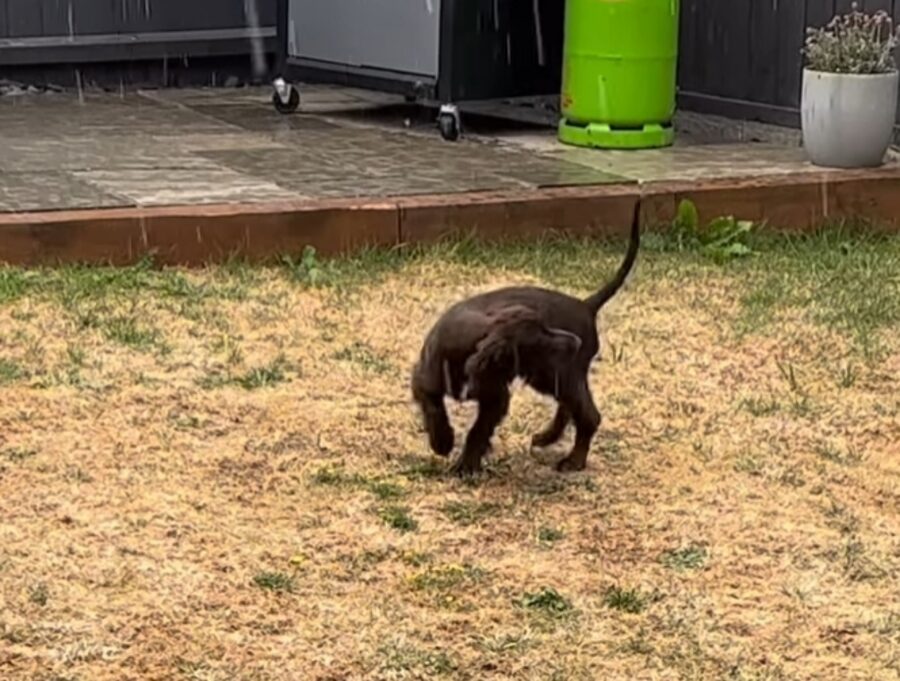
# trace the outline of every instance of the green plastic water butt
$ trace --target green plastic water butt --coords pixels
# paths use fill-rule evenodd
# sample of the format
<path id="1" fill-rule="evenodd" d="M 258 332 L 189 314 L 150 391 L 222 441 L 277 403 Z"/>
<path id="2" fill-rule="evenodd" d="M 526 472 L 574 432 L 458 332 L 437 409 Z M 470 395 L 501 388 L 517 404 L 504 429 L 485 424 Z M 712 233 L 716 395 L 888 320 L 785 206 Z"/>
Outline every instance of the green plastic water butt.
<path id="1" fill-rule="evenodd" d="M 568 0 L 566 12 L 562 109 L 559 137 L 562 142 L 578 146 L 629 149 L 669 146 L 675 140 L 672 124 L 675 108 L 679 7 L 679 0 Z"/>

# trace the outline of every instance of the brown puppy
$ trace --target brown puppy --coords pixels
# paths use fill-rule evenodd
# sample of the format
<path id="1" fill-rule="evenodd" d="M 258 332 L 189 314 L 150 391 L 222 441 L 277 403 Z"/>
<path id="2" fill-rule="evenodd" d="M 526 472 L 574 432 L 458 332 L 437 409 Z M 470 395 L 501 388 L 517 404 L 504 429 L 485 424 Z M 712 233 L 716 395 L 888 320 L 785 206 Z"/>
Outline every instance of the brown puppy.
<path id="1" fill-rule="evenodd" d="M 461 475 L 480 471 L 482 458 L 489 449 L 493 432 L 506 415 L 510 401 L 509 384 L 518 376 L 538 392 L 555 397 L 559 405 L 552 423 L 532 440 L 534 447 L 544 447 L 559 441 L 569 421 L 575 421 L 576 439 L 571 454 L 556 465 L 559 471 L 580 471 L 585 467 L 590 444 L 602 420 L 588 387 L 588 370 L 600 347 L 595 321 L 600 309 L 619 291 L 635 263 L 640 244 L 639 207 L 637 203 L 626 257 L 613 279 L 585 301 L 554 291 L 533 287 L 504 288 L 458 302 L 443 315 L 428 334 L 412 377 L 412 393 L 421 408 L 431 448 L 439 455 L 448 456 L 453 449 L 454 435 L 444 404 L 444 397 L 478 400 L 479 414 L 466 439 L 461 457 L 452 468 Z"/>

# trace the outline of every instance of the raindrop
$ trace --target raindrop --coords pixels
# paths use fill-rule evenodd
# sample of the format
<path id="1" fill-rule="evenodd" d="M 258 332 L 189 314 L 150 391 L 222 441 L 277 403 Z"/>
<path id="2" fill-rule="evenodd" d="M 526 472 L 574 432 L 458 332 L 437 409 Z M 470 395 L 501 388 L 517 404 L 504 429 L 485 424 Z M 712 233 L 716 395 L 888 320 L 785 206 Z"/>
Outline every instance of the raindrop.
<path id="1" fill-rule="evenodd" d="M 540 66 L 545 66 L 545 56 L 542 26 L 539 4 L 540 0 L 533 0 L 533 10 L 535 25 L 535 31 L 536 47 L 538 58 L 538 62 Z"/>
<path id="2" fill-rule="evenodd" d="M 512 57 L 511 38 L 511 34 L 507 32 L 506 37 L 506 56 L 507 64 L 510 65 L 512 64 Z"/>
<path id="3" fill-rule="evenodd" d="M 499 1 L 500 0 L 493 0 L 493 9 L 494 27 L 496 32 L 500 31 Z"/>
<path id="4" fill-rule="evenodd" d="M 84 105 L 84 95 L 83 90 L 82 75 L 80 69 L 75 68 L 75 78 L 79 104 Z"/>
<path id="5" fill-rule="evenodd" d="M 150 18 L 151 14 L 151 9 L 150 0 L 144 0 L 144 14 L 146 18 Z"/>
<path id="6" fill-rule="evenodd" d="M 244 9 L 245 15 L 250 31 L 252 65 L 253 73 L 256 78 L 261 80 L 265 75 L 266 70 L 265 53 L 265 49 L 261 34 L 258 9 L 257 6 L 257 0 L 244 0 Z"/>
<path id="7" fill-rule="evenodd" d="M 67 12 L 68 26 L 69 39 L 72 40 L 74 39 L 74 20 L 73 7 L 72 0 L 69 0 Z"/>
<path id="8" fill-rule="evenodd" d="M 168 57 L 164 55 L 163 60 L 163 86 L 166 87 L 168 86 Z"/>
<path id="9" fill-rule="evenodd" d="M 433 14 L 434 12 L 433 0 L 425 0 L 426 7 L 429 14 Z"/>

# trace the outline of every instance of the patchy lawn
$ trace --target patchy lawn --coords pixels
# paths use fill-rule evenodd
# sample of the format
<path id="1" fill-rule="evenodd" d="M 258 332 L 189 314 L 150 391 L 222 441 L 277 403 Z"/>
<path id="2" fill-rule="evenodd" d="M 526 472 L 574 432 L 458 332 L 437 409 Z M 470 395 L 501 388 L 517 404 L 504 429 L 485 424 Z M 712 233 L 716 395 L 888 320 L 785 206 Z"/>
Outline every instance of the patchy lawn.
<path id="1" fill-rule="evenodd" d="M 592 380 L 604 421 L 585 474 L 558 476 L 549 466 L 564 450 L 530 454 L 527 441 L 553 414 L 548 401 L 518 390 L 485 476 L 469 483 L 446 476 L 444 461 L 430 457 L 408 397 L 407 377 L 425 331 L 443 308 L 463 295 L 503 284 L 534 280 L 586 294 L 618 265 L 624 245 L 564 241 L 502 248 L 460 243 L 417 254 L 370 254 L 337 263 L 301 257 L 274 268 L 222 267 L 203 272 L 84 269 L 0 272 L 0 679 L 559 679 L 897 679 L 900 666 L 900 239 L 830 232 L 804 239 L 757 238 L 753 257 L 721 265 L 650 234 L 633 281 L 603 314 L 604 352 Z M 472 413 L 454 409 L 459 429 Z"/>

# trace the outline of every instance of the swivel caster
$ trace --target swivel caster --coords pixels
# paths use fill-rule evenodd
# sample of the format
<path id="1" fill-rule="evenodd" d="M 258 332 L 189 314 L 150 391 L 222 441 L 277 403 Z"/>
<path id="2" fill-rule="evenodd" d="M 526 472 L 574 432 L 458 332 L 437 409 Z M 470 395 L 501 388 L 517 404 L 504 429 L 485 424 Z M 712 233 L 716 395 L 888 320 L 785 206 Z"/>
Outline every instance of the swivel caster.
<path id="1" fill-rule="evenodd" d="M 275 110 L 282 114 L 290 114 L 295 112 L 299 108 L 300 102 L 300 94 L 298 89 L 281 78 L 277 78 L 274 82 L 275 93 L 274 91 L 272 99 Z"/>
<path id="2" fill-rule="evenodd" d="M 441 106 L 440 112 L 438 118 L 438 125 L 442 138 L 447 141 L 456 141 L 460 138 L 461 132 L 461 122 L 458 108 L 454 105 L 450 104 L 446 104 Z"/>

